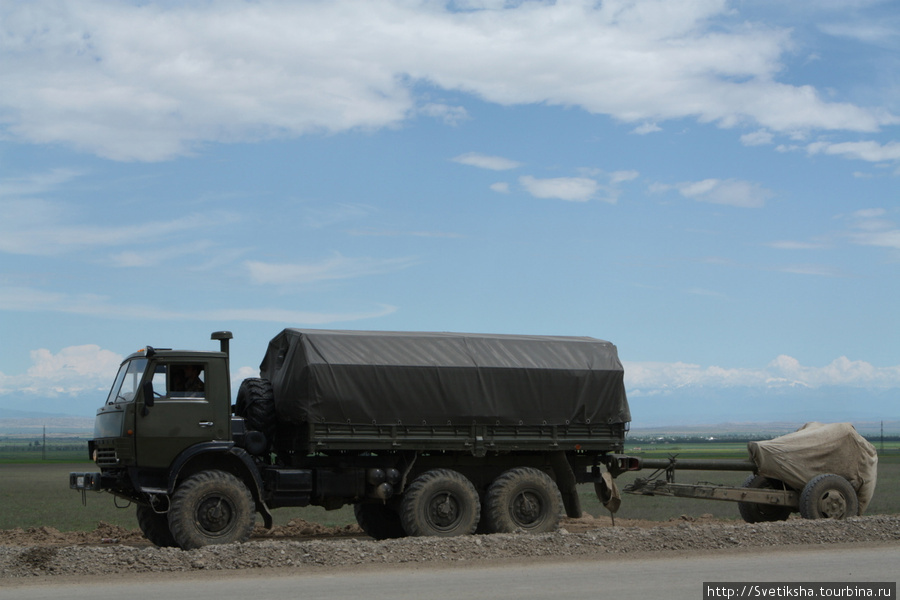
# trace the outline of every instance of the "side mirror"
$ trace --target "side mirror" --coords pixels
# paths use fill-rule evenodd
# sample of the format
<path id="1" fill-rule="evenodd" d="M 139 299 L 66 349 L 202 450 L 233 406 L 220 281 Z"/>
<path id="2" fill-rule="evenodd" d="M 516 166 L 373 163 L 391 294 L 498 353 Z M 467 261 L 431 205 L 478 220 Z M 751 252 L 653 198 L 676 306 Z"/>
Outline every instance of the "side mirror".
<path id="1" fill-rule="evenodd" d="M 148 408 L 153 406 L 155 401 L 154 396 L 153 386 L 151 381 L 146 381 L 143 385 L 142 389 L 143 393 L 144 406 Z"/>

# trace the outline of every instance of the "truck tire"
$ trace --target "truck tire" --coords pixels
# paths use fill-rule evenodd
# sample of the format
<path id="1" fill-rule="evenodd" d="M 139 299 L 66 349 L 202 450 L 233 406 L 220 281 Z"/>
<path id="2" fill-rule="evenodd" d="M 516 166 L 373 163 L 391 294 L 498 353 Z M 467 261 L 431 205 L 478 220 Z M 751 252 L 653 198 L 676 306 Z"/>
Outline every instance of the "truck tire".
<path id="1" fill-rule="evenodd" d="M 801 516 L 807 519 L 843 519 L 849 517 L 858 516 L 859 507 L 857 494 L 850 483 L 843 477 L 833 474 L 823 474 L 815 477 L 807 483 L 800 495 L 799 507 Z"/>
<path id="2" fill-rule="evenodd" d="M 176 490 L 172 496 L 168 518 L 169 528 L 176 544 L 184 550 L 195 549 L 207 545 L 243 542 L 249 539 L 255 520 L 254 502 L 250 492 L 241 480 L 229 473 L 217 470 L 201 471 L 186 479 Z"/>
<path id="3" fill-rule="evenodd" d="M 136 516 L 139 527 L 144 535 L 150 542 L 159 547 L 174 547 L 177 545 L 173 537 L 169 528 L 168 519 L 167 515 L 155 512 L 150 506 L 142 505 L 138 505 L 136 511 Z"/>
<path id="4" fill-rule="evenodd" d="M 274 394 L 270 381 L 259 378 L 249 378 L 242 381 L 238 391 L 235 406 L 235 414 L 244 418 L 250 429 L 263 433 L 270 443 L 273 439 L 276 421 Z"/>
<path id="5" fill-rule="evenodd" d="M 561 496 L 556 484 L 544 471 L 530 467 L 519 467 L 504 472 L 490 485 L 485 498 L 485 516 L 489 531 L 496 533 L 510 533 L 521 531 L 532 533 L 543 533 L 555 530 L 558 526 L 561 509 Z"/>
<path id="6" fill-rule="evenodd" d="M 753 523 L 786 520 L 793 511 L 791 507 L 761 504 L 749 502 L 738 502 L 738 509 L 741 516 L 746 523 Z M 743 482 L 741 487 L 760 489 L 784 489 L 784 485 L 781 481 L 769 478 L 756 474 L 752 474 Z"/>
<path id="7" fill-rule="evenodd" d="M 479 521 L 481 509 L 478 493 L 471 481 L 458 472 L 447 469 L 434 469 L 421 474 L 408 486 L 401 503 L 400 519 L 404 530 L 409 536 L 437 536 L 444 537 L 473 534 L 476 529 Z"/>
<path id="8" fill-rule="evenodd" d="M 354 505 L 354 513 L 358 524 L 365 533 L 376 540 L 403 538 L 407 535 L 401 522 L 399 513 L 393 507 L 380 503 L 359 503 Z"/>

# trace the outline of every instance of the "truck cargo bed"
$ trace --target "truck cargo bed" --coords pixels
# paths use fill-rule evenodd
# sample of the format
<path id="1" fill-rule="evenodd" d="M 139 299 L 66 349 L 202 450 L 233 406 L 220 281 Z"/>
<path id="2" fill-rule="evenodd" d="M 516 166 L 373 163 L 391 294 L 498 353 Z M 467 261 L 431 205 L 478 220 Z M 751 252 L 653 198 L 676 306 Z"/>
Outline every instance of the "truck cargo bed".
<path id="1" fill-rule="evenodd" d="M 554 440 L 565 430 L 574 433 L 577 425 L 584 442 L 611 437 L 609 431 L 623 431 L 630 418 L 623 380 L 624 372 L 613 343 L 586 337 L 569 337 L 302 330 L 286 329 L 272 340 L 260 367 L 262 377 L 272 383 L 275 407 L 279 421 L 301 427 L 312 424 L 309 436 L 326 444 L 342 436 L 350 444 L 361 438 L 391 439 L 393 443 L 425 443 L 429 440 L 480 438 L 487 440 Z M 479 434 L 472 434 L 472 425 L 486 428 Z M 346 434 L 337 434 L 346 425 Z"/>

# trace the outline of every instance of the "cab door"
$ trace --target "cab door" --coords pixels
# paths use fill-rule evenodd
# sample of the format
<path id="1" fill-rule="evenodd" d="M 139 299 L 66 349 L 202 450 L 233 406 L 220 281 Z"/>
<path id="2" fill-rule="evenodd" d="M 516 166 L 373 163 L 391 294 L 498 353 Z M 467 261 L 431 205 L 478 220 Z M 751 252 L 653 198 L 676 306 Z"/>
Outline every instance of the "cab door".
<path id="1" fill-rule="evenodd" d="M 151 364 L 147 377 L 151 377 L 153 398 L 149 404 L 145 397 L 137 410 L 135 428 L 135 447 L 137 464 L 145 468 L 167 468 L 178 455 L 186 449 L 198 443 L 230 439 L 230 400 L 227 389 L 223 390 L 219 361 L 207 359 L 185 359 L 181 360 L 159 360 Z M 145 387 L 143 391 L 145 395 L 150 391 Z"/>

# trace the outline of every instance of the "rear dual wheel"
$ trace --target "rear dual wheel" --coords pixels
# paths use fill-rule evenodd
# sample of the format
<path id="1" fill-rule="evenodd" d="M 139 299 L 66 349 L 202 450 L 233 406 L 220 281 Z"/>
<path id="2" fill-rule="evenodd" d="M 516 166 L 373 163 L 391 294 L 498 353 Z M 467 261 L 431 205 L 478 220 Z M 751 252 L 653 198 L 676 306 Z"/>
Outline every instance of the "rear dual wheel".
<path id="1" fill-rule="evenodd" d="M 403 496 L 400 507 L 400 520 L 403 529 L 409 536 L 437 536 L 444 537 L 473 534 L 476 529 L 480 518 L 481 507 L 478 494 L 473 484 L 461 473 L 447 469 L 432 469 L 418 476 L 408 487 Z"/>
<path id="2" fill-rule="evenodd" d="M 485 497 L 484 507 L 487 530 L 496 533 L 511 533 L 521 531 L 529 533 L 543 533 L 555 530 L 558 525 L 561 508 L 560 494 L 556 484 L 545 472 L 531 467 L 519 467 L 504 472 L 490 486 Z"/>

